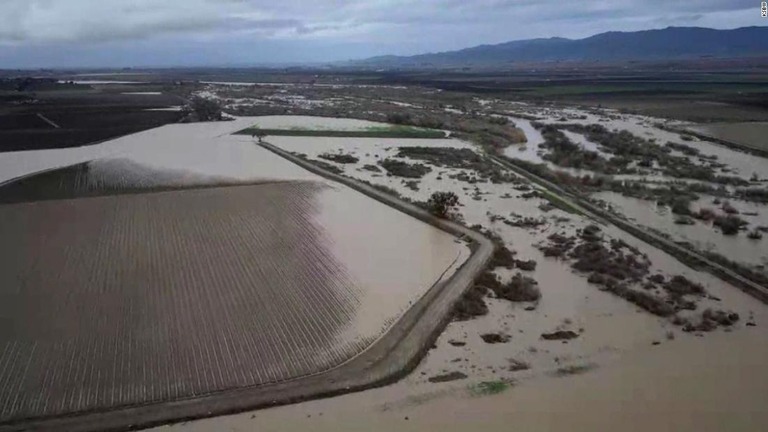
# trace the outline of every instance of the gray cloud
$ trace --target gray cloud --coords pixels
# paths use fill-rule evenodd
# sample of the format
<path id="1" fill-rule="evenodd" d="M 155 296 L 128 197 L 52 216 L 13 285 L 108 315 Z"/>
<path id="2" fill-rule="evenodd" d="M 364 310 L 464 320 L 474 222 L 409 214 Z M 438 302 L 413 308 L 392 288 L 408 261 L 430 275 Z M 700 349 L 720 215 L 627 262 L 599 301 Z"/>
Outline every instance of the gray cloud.
<path id="1" fill-rule="evenodd" d="M 576 2 L 511 0 L 324 0 L 0 0 L 0 68 L 7 62 L 24 64 L 18 53 L 25 52 L 30 59 L 43 58 L 52 51 L 76 51 L 83 60 L 112 58 L 104 50 L 122 50 L 124 62 L 138 61 L 136 52 L 146 53 L 142 58 L 151 58 L 150 51 L 181 53 L 182 47 L 232 62 L 246 62 L 271 57 L 284 61 L 316 60 L 320 52 L 325 60 L 391 53 L 403 54 L 454 49 L 485 43 L 494 43 L 526 38 L 558 36 L 577 38 L 609 30 L 636 30 L 674 25 L 696 25 L 723 28 L 767 24 L 759 16 L 759 2 L 755 0 L 583 0 Z M 185 50 L 185 56 L 197 58 Z"/>

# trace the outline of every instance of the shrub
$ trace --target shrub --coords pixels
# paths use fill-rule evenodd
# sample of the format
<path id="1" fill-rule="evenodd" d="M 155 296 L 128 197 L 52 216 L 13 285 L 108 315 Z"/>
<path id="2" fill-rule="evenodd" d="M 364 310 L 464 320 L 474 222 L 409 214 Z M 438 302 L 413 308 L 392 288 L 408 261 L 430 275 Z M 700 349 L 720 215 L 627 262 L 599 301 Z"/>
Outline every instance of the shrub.
<path id="1" fill-rule="evenodd" d="M 742 226 L 749 224 L 742 219 L 737 216 L 733 215 L 728 215 L 726 216 L 719 216 L 715 218 L 713 224 L 721 229 L 722 233 L 725 235 L 734 235 L 738 233 Z"/>
<path id="2" fill-rule="evenodd" d="M 410 114 L 406 112 L 396 112 L 394 113 L 388 114 L 387 118 L 387 122 L 397 124 L 412 124 L 413 120 Z"/>
<path id="3" fill-rule="evenodd" d="M 664 284 L 664 288 L 672 295 L 676 296 L 693 295 L 701 295 L 704 293 L 704 289 L 702 285 L 692 281 L 681 275 L 676 275 Z"/>
<path id="4" fill-rule="evenodd" d="M 511 338 L 511 337 L 503 333 L 488 333 L 480 335 L 483 341 L 490 344 L 503 343 L 507 343 Z"/>
<path id="5" fill-rule="evenodd" d="M 671 206 L 671 210 L 674 214 L 687 216 L 691 215 L 690 204 L 690 200 L 686 197 L 677 197 L 672 201 Z"/>
<path id="6" fill-rule="evenodd" d="M 456 304 L 454 308 L 454 315 L 455 319 L 461 321 L 488 314 L 488 308 L 483 298 L 487 290 L 483 285 L 473 285 L 462 297 Z"/>
<path id="7" fill-rule="evenodd" d="M 508 284 L 500 285 L 493 290 L 498 297 L 514 302 L 530 302 L 539 300 L 541 297 L 541 293 L 535 280 L 520 273 L 516 273 Z"/>
<path id="8" fill-rule="evenodd" d="M 515 260 L 515 263 L 516 267 L 522 270 L 527 271 L 532 271 L 536 269 L 537 263 L 535 260 L 526 260 L 528 261 L 520 260 Z"/>
<path id="9" fill-rule="evenodd" d="M 431 168 L 422 164 L 409 164 L 405 162 L 388 158 L 378 163 L 391 175 L 407 178 L 420 178 L 433 170 Z"/>
<path id="10" fill-rule="evenodd" d="M 716 213 L 711 209 L 707 208 L 702 208 L 697 212 L 692 214 L 692 216 L 696 218 L 701 220 L 708 221 L 713 219 L 716 217 Z"/>
<path id="11" fill-rule="evenodd" d="M 454 192 L 434 192 L 428 200 L 427 205 L 431 213 L 439 217 L 445 217 L 451 209 L 459 204 L 459 198 Z"/>
<path id="12" fill-rule="evenodd" d="M 194 97 L 184 109 L 184 113 L 187 121 L 197 121 L 201 122 L 212 121 L 221 121 L 223 117 L 221 105 L 216 100 L 200 97 Z"/>
<path id="13" fill-rule="evenodd" d="M 328 160 L 339 163 L 346 164 L 357 163 L 360 159 L 349 154 L 333 154 L 325 153 L 318 156 L 320 158 Z"/>

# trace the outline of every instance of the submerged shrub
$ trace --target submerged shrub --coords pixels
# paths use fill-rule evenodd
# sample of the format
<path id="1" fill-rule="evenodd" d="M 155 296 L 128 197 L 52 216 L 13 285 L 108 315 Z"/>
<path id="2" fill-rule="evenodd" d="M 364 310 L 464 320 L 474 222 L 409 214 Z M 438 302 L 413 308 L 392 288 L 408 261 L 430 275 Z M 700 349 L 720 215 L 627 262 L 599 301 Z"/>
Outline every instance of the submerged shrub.
<path id="1" fill-rule="evenodd" d="M 454 315 L 455 319 L 461 321 L 488 314 L 488 308 L 483 299 L 487 290 L 484 286 L 476 284 L 468 290 L 456 304 L 454 307 Z"/>
<path id="2" fill-rule="evenodd" d="M 742 226 L 749 224 L 739 217 L 734 215 L 728 215 L 726 216 L 719 216 L 715 218 L 713 224 L 721 229 L 722 233 L 725 235 L 734 235 L 738 233 Z"/>
<path id="3" fill-rule="evenodd" d="M 497 286 L 494 290 L 496 296 L 513 302 L 530 302 L 539 300 L 541 297 L 541 293 L 535 280 L 520 273 L 516 273 L 509 283 Z"/>
<path id="4" fill-rule="evenodd" d="M 429 167 L 422 164 L 411 164 L 397 160 L 388 158 L 378 163 L 387 171 L 388 174 L 406 178 L 420 178 L 433 170 Z"/>
<path id="5" fill-rule="evenodd" d="M 454 192 L 434 192 L 428 200 L 427 205 L 431 213 L 439 217 L 445 217 L 451 209 L 459 204 L 459 198 Z"/>
<path id="6" fill-rule="evenodd" d="M 318 156 L 318 157 L 323 159 L 328 160 L 339 163 L 346 164 L 357 163 L 360 159 L 350 154 L 333 154 L 325 153 Z"/>

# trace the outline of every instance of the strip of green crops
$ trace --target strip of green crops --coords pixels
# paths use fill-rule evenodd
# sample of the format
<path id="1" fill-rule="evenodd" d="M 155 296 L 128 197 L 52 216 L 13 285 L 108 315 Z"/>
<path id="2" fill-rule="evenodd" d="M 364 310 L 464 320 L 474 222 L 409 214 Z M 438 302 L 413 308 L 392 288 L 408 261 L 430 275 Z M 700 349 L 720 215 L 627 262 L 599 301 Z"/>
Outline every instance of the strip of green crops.
<path id="1" fill-rule="evenodd" d="M 235 133 L 241 135 L 252 135 L 257 132 L 263 133 L 267 136 L 288 136 L 311 137 L 342 137 L 365 138 L 410 138 L 433 139 L 445 138 L 445 133 L 441 131 L 437 130 L 405 129 L 398 128 L 375 130 L 357 130 L 353 131 L 337 130 L 314 130 L 292 129 L 266 129 L 248 128 Z"/>

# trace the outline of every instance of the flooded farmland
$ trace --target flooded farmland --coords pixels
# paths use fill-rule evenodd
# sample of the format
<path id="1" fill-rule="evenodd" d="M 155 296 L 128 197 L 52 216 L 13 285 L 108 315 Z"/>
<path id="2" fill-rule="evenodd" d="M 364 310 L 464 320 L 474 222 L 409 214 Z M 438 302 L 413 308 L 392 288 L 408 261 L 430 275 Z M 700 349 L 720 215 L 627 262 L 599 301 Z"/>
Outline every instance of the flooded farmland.
<path id="1" fill-rule="evenodd" d="M 284 381 L 330 369 L 364 351 L 431 287 L 449 277 L 469 256 L 469 248 L 454 237 L 337 183 L 327 181 L 257 146 L 247 137 L 229 135 L 250 120 L 236 122 L 167 126 L 86 148 L 0 154 L 5 183 L 0 192 L 6 199 L 0 206 L 0 278 L 2 333 L 0 337 L 0 381 L 9 391 L 0 396 L 0 420 L 7 421 L 182 399 L 231 389 Z M 29 199 L 19 199 L 32 191 L 49 191 Z M 48 171 L 36 176 L 22 167 Z"/>
<path id="2" fill-rule="evenodd" d="M 537 186 L 513 174 L 484 177 L 482 161 L 470 166 L 468 150 L 483 154 L 475 144 L 456 139 L 430 140 L 428 144 L 395 139 L 331 138 L 274 136 L 266 139 L 283 149 L 302 154 L 310 160 L 327 161 L 348 176 L 385 187 L 415 202 L 425 202 L 434 191 L 456 192 L 461 203 L 455 210 L 457 218 L 496 237 L 520 262 L 535 262 L 530 269 L 496 267 L 493 272 L 503 283 L 509 283 L 519 273 L 535 280 L 542 296 L 537 300 L 510 301 L 489 290 L 482 298 L 487 311 L 469 319 L 452 321 L 416 370 L 406 379 L 384 389 L 371 390 L 353 402 L 345 397 L 276 410 L 289 416 L 317 415 L 320 410 L 327 415 L 343 412 L 347 403 L 388 416 L 412 412 L 422 405 L 439 407 L 467 393 L 474 397 L 477 387 L 491 383 L 525 398 L 527 387 L 555 377 L 591 372 L 614 365 L 655 345 L 685 344 L 679 350 L 693 356 L 687 345 L 700 337 L 729 337 L 733 333 L 741 334 L 768 318 L 768 310 L 755 299 L 710 274 L 685 265 L 672 256 L 610 225 L 600 227 L 601 237 L 614 244 L 636 249 L 636 257 L 650 263 L 647 276 L 636 282 L 626 278 L 621 284 L 646 295 L 663 297 L 672 280 L 700 286 L 705 294 L 691 297 L 668 311 L 652 312 L 613 293 L 611 288 L 597 286 L 590 274 L 571 264 L 567 255 L 550 257 L 547 246 L 552 240 L 582 236 L 593 221 L 588 217 L 553 206 Z M 666 207 L 637 209 L 627 206 L 615 210 L 638 223 L 667 233 L 680 228 L 691 230 L 683 238 L 702 248 L 718 250 L 757 267 L 763 262 L 762 244 L 743 235 L 726 238 L 710 223 L 679 227 Z M 250 424 L 269 429 L 269 414 L 264 419 L 248 421 L 239 416 L 173 428 L 193 431 L 211 425 L 235 424 L 247 430 Z M 731 199 L 730 203 L 755 227 L 765 222 L 761 204 Z M 740 321 L 719 329 L 698 327 L 701 316 L 727 310 Z M 512 157 L 518 153 L 532 154 L 528 160 L 536 163 L 543 137 L 533 133 L 526 144 L 509 146 L 504 152 Z M 411 179 L 388 171 L 385 161 L 394 159 L 410 164 L 424 164 L 423 175 Z M 604 151 L 581 134 L 567 133 L 567 137 L 589 151 Z M 631 200 L 617 193 L 602 192 L 592 196 L 615 204 Z M 714 197 L 703 195 L 689 207 L 696 212 L 710 204 Z M 514 118 L 516 126 L 535 131 L 529 120 Z M 499 335 L 499 343 L 488 343 L 482 336 Z M 430 149 L 439 150 L 443 157 L 429 160 Z M 549 341 L 557 334 L 567 335 L 572 339 Z M 647 200 L 634 199 L 642 206 L 650 204 Z M 661 303 L 672 304 L 674 295 Z M 663 281 L 660 288 L 653 281 Z"/>
<path id="3" fill-rule="evenodd" d="M 748 122 L 746 123 L 717 123 L 702 125 L 692 125 L 687 127 L 687 129 L 703 135 L 753 148 L 764 150 L 768 150 L 768 142 L 765 137 L 768 137 L 768 123 L 764 122 Z"/>
<path id="4" fill-rule="evenodd" d="M 455 192 L 460 202 L 451 216 L 493 237 L 510 254 L 491 267 L 482 281 L 497 287 L 481 291 L 478 316 L 452 321 L 411 376 L 384 389 L 366 392 L 380 410 L 397 410 L 419 400 L 453 395 L 491 383 L 503 386 L 601 369 L 649 347 L 741 332 L 768 320 L 767 308 L 733 286 L 705 272 L 687 266 L 669 254 L 610 225 L 603 225 L 567 205 L 558 204 L 538 185 L 488 159 L 479 145 L 463 139 L 366 138 L 274 135 L 263 140 L 341 174 L 379 186 L 419 204 L 425 202 L 434 191 Z M 366 198 L 308 172 L 259 147 L 252 136 L 229 134 L 256 124 L 263 128 L 322 131 L 355 130 L 385 127 L 384 123 L 319 117 L 269 116 L 256 119 L 241 118 L 229 124 L 204 124 L 168 126 L 99 145 L 33 161 L 20 154 L 8 154 L 9 179 L 26 174 L 20 167 L 34 165 L 36 170 L 57 169 L 63 159 L 67 164 L 88 163 L 97 156 L 116 166 L 141 166 L 130 172 L 171 173 L 160 183 L 177 185 L 180 178 L 189 182 L 178 190 L 161 192 L 187 194 L 246 188 L 290 188 L 317 183 L 324 186 L 311 189 L 312 223 L 321 234 L 324 253 L 333 260 L 315 262 L 341 271 L 328 291 L 349 293 L 337 308 L 354 310 L 340 324 L 297 322 L 308 330 L 290 344 L 265 351 L 279 365 L 281 353 L 319 352 L 318 363 L 328 365 L 354 354 L 382 334 L 426 289 L 441 278 L 440 267 L 449 273 L 469 255 L 468 249 L 451 237 L 407 218 L 381 204 L 381 211 Z M 592 196 L 614 206 L 616 213 L 698 248 L 723 254 L 757 269 L 766 263 L 761 243 L 742 234 L 726 238 L 712 222 L 678 225 L 667 204 L 656 204 L 657 188 L 712 187 L 690 199 L 688 210 L 697 213 L 710 205 L 720 217 L 727 213 L 714 200 L 728 201 L 754 230 L 765 223 L 762 204 L 735 197 L 740 188 L 760 186 L 766 163 L 709 142 L 683 140 L 680 136 L 654 126 L 655 120 L 637 116 L 514 105 L 506 116 L 527 135 L 527 143 L 510 145 L 502 151 L 508 157 L 546 165 L 550 170 L 641 184 L 648 197 L 630 197 L 618 191 L 593 191 Z M 552 150 L 541 130 L 543 125 L 553 125 L 581 152 L 592 152 L 609 162 L 618 152 L 584 126 L 604 124 L 609 135 L 623 130 L 667 150 L 658 150 L 649 166 L 625 165 L 632 172 L 607 175 L 599 167 L 573 168 L 547 156 Z M 723 186 L 708 179 L 669 176 L 662 153 L 718 174 L 740 179 Z M 306 373 L 312 365 L 268 366 L 268 379 Z M 532 285 L 536 295 L 520 299 L 503 290 L 519 281 Z M 312 325 L 323 327 L 322 342 L 304 336 L 314 332 Z M 225 387 L 233 383 L 222 378 L 210 378 L 209 385 Z M 208 187 L 217 181 L 246 185 L 229 188 Z M 109 199 L 123 199 L 123 195 L 51 202 Z M 122 176 L 153 191 L 159 186 Z M 234 359 L 225 345 L 213 353 Z M 193 430 L 202 422 L 176 426 L 181 430 Z M 288 329 L 275 322 L 270 329 Z M 499 111 L 496 101 L 484 101 Z M 696 154 L 682 144 L 698 148 Z M 126 199 L 149 194 L 124 195 Z M 392 228 L 371 230 L 371 226 Z"/>

